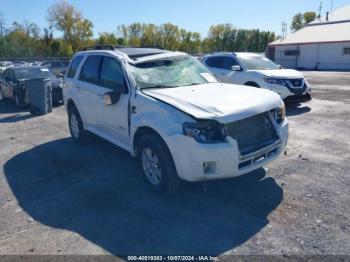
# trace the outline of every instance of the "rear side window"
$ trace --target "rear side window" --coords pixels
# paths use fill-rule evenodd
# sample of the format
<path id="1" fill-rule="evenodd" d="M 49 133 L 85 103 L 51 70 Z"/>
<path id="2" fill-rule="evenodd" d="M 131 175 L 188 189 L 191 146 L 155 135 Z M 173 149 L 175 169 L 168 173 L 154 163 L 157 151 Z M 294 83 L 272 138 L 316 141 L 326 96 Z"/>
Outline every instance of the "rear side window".
<path id="1" fill-rule="evenodd" d="M 99 70 L 102 57 L 100 56 L 89 56 L 86 60 L 82 68 L 79 78 L 79 80 L 95 84 L 98 84 L 99 80 Z"/>
<path id="2" fill-rule="evenodd" d="M 118 61 L 112 58 L 108 57 L 104 57 L 103 60 L 101 68 L 100 79 L 100 85 L 104 87 L 116 90 L 119 90 L 124 87 L 124 79 L 123 72 L 121 66 Z"/>
<path id="3" fill-rule="evenodd" d="M 67 73 L 67 77 L 72 78 L 74 78 L 75 75 L 81 61 L 82 61 L 83 57 L 81 54 L 80 56 L 76 56 L 74 57 L 70 66 Z"/>

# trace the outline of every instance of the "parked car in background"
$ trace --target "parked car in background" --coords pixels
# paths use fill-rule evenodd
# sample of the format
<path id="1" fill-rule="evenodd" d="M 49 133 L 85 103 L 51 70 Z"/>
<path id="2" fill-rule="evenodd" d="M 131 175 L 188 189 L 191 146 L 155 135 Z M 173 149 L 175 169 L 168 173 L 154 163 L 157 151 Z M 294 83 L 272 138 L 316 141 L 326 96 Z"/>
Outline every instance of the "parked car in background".
<path id="1" fill-rule="evenodd" d="M 40 67 L 34 66 L 27 67 L 23 66 L 24 67 L 11 67 L 6 69 L 2 75 L 0 79 L 0 99 L 9 98 L 15 101 L 17 107 L 21 107 L 30 104 L 28 92 L 26 85 L 26 80 L 36 78 L 50 78 L 52 87 L 52 100 L 55 102 L 62 101 L 62 94 L 61 83 L 62 79 L 59 78 L 48 69 L 44 67 Z"/>
<path id="2" fill-rule="evenodd" d="M 14 61 L 13 63 L 15 67 L 18 67 L 29 66 L 30 64 L 24 61 Z"/>
<path id="3" fill-rule="evenodd" d="M 183 53 L 150 48 L 117 48 L 109 50 L 95 50 L 79 52 L 74 56 L 63 82 L 64 103 L 68 114 L 69 129 L 74 140 L 78 143 L 86 143 L 89 131 L 121 147 L 140 159 L 142 169 L 147 180 L 153 190 L 163 192 L 171 192 L 176 190 L 180 180 L 195 181 L 229 178 L 245 174 L 259 168 L 277 158 L 280 153 L 284 151 L 288 136 L 288 122 L 285 116 L 284 103 L 276 93 L 267 90 L 228 84 L 218 83 L 209 70 L 193 57 Z"/>
<path id="4" fill-rule="evenodd" d="M 13 63 L 9 61 L 1 61 L 0 64 L 0 73 L 4 73 L 2 72 L 5 71 L 8 67 L 12 67 L 13 65 Z"/>
<path id="5" fill-rule="evenodd" d="M 41 65 L 41 66 L 46 67 L 52 71 L 56 76 L 61 76 L 65 74 L 67 70 L 69 63 L 69 61 L 67 60 L 56 60 L 52 61 L 43 62 Z"/>
<path id="6" fill-rule="evenodd" d="M 267 58 L 259 54 L 251 53 L 239 53 L 216 53 L 205 56 L 202 60 L 202 62 L 210 71 L 214 73 L 217 78 L 223 82 L 257 87 L 271 90 L 279 94 L 282 99 L 291 98 L 299 100 L 311 100 L 311 87 L 304 77 L 302 73 L 298 71 L 289 69 L 284 69 Z"/>

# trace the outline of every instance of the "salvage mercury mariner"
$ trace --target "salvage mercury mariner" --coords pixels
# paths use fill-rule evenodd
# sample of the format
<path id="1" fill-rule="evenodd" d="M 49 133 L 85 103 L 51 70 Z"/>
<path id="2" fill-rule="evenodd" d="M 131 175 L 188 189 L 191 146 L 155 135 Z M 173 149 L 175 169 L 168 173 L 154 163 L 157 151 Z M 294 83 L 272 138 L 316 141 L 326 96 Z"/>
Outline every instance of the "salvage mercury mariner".
<path id="1" fill-rule="evenodd" d="M 203 65 L 192 57 L 184 53 L 151 48 L 119 48 L 98 46 L 78 53 L 74 56 L 65 77 L 63 87 L 64 99 L 69 118 L 69 126 L 73 139 L 79 143 L 86 143 L 89 131 L 121 147 L 140 159 L 141 167 L 151 188 L 160 192 L 172 192 L 176 190 L 181 180 L 194 181 L 229 178 L 245 174 L 259 168 L 278 157 L 284 151 L 288 137 L 288 121 L 285 116 L 285 106 L 279 95 L 268 90 L 238 85 L 219 83 Z"/>

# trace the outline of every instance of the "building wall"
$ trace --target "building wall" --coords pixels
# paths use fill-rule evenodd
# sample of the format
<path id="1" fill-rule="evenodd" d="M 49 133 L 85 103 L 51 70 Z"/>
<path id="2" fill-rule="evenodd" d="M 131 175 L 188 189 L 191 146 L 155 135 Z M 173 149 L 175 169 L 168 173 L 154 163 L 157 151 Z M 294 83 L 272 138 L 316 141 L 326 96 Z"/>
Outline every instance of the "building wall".
<path id="1" fill-rule="evenodd" d="M 348 53 L 347 55 L 343 54 L 345 47 L 350 47 L 350 40 L 349 42 L 333 43 L 326 43 L 304 44 L 287 45 L 275 46 L 275 54 L 274 61 L 279 64 L 286 68 L 316 69 L 325 70 L 350 70 L 350 56 Z M 288 53 L 292 55 L 286 55 L 286 51 L 294 51 L 300 54 L 293 54 L 293 52 Z"/>

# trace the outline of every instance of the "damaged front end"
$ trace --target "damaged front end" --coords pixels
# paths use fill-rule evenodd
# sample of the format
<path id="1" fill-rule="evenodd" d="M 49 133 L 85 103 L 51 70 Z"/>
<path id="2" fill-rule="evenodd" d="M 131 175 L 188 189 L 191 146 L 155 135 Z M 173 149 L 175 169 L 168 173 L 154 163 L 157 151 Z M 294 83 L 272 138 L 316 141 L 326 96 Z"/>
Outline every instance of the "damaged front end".
<path id="1" fill-rule="evenodd" d="M 255 115 L 251 117 L 230 123 L 226 124 L 228 135 L 234 139 L 237 143 L 240 154 L 238 170 L 242 170 L 251 166 L 267 160 L 269 158 L 278 154 L 282 143 L 282 139 L 278 131 L 278 127 L 285 121 L 285 109 L 284 106 L 279 108 Z"/>

